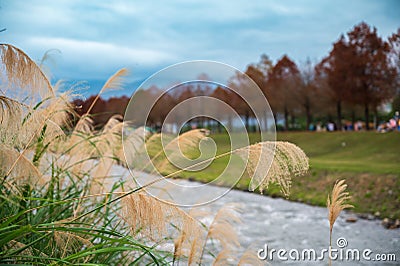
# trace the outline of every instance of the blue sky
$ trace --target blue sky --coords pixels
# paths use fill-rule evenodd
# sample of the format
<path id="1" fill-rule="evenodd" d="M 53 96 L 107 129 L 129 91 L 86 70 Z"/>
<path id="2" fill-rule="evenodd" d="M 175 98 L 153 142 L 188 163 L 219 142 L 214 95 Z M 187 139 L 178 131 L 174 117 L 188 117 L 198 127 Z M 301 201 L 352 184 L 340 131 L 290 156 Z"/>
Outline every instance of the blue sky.
<path id="1" fill-rule="evenodd" d="M 400 27 L 400 19 L 398 15 L 400 8 L 400 1 L 342 0 L 332 1 L 217 1 L 213 0 L 193 1 L 174 0 L 170 1 L 130 1 L 126 0 L 106 1 L 47 0 L 0 0 L 0 28 L 8 28 L 5 32 L 0 33 L 1 42 L 10 43 L 21 48 L 38 61 L 47 50 L 58 49 L 61 53 L 53 52 L 51 68 L 56 79 L 88 81 L 90 86 L 88 93 L 95 92 L 102 83 L 119 68 L 126 67 L 131 70 L 130 82 L 133 87 L 155 72 L 169 65 L 184 61 L 202 59 L 219 61 L 244 70 L 249 63 L 257 62 L 262 53 L 267 54 L 271 59 L 276 60 L 286 53 L 299 64 L 309 58 L 313 61 L 318 61 L 330 51 L 332 43 L 358 23 L 364 21 L 378 29 L 378 33 L 385 38 Z M 121 93 L 129 94 L 133 88 L 129 88 Z"/>

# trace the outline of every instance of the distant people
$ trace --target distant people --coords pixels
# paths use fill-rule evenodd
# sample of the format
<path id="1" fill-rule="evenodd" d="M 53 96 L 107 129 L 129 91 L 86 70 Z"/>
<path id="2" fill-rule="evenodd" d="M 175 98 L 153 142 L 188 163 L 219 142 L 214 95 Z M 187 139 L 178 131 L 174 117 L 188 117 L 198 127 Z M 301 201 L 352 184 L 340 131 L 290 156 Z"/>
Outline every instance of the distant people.
<path id="1" fill-rule="evenodd" d="M 327 129 L 330 133 L 331 132 L 335 131 L 335 124 L 333 122 L 329 122 L 327 125 Z"/>
<path id="2" fill-rule="evenodd" d="M 317 132 L 321 132 L 322 130 L 321 122 L 318 122 L 316 126 L 316 130 Z"/>
<path id="3" fill-rule="evenodd" d="M 363 126 L 362 128 L 362 122 L 361 121 L 357 121 L 354 126 L 354 130 L 357 131 L 358 131 L 362 130 Z"/>
<path id="4" fill-rule="evenodd" d="M 397 123 L 395 119 L 396 118 L 391 118 L 389 121 L 389 126 L 391 130 L 396 130 L 397 128 Z"/>
<path id="5" fill-rule="evenodd" d="M 344 126 L 344 130 L 347 131 L 352 131 L 353 129 L 353 125 L 350 121 L 346 121 L 348 122 L 345 122 Z"/>
<path id="6" fill-rule="evenodd" d="M 396 111 L 395 114 L 394 118 L 396 122 L 397 130 L 400 131 L 400 118 L 399 111 Z"/>
<path id="7" fill-rule="evenodd" d="M 382 123 L 378 126 L 377 131 L 377 132 L 381 133 L 385 133 L 389 131 L 391 131 L 390 124 L 389 122 L 384 122 L 386 123 Z"/>

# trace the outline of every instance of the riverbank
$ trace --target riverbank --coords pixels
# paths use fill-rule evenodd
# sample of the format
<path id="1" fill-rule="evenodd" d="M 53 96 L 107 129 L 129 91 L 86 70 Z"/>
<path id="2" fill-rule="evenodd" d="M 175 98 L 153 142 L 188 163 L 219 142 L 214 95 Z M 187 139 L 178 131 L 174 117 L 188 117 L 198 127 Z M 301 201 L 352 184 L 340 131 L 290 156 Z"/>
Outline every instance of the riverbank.
<path id="1" fill-rule="evenodd" d="M 292 201 L 296 201 L 318 206 L 325 206 L 327 196 L 336 180 L 345 178 L 352 196 L 353 212 L 361 214 L 365 217 L 387 218 L 392 220 L 400 219 L 400 134 L 395 132 L 382 134 L 373 132 L 345 132 L 323 133 L 297 132 L 277 133 L 277 139 L 289 141 L 294 143 L 303 149 L 310 159 L 310 171 L 306 176 L 293 178 L 291 193 L 288 199 Z M 199 172 L 186 172 L 180 173 L 180 178 L 193 180 L 205 183 L 215 179 L 223 170 L 230 157 L 224 157 L 216 160 L 207 168 Z M 210 135 L 218 146 L 218 153 L 226 152 L 230 148 L 228 135 L 219 134 Z M 270 186 L 264 194 L 274 197 L 284 197 L 277 186 Z M 235 189 L 246 190 L 250 180 L 246 173 L 236 185 Z M 170 173 L 175 169 L 171 167 L 166 167 L 162 171 L 164 175 Z M 250 134 L 250 141 L 253 143 L 258 141 L 256 134 Z"/>
<path id="2" fill-rule="evenodd" d="M 329 225 L 326 208 L 322 208 L 276 198 L 265 197 L 255 193 L 244 193 L 240 191 L 232 191 L 223 197 L 205 206 L 205 210 L 210 209 L 214 212 L 226 204 L 235 203 L 243 203 L 243 210 L 241 215 L 242 223 L 237 225 L 238 238 L 242 247 L 252 247 L 255 251 L 267 246 L 271 249 L 300 249 L 314 249 L 319 255 L 321 250 L 327 247 L 329 239 Z M 366 249 L 371 249 L 373 254 L 384 253 L 396 254 L 396 261 L 377 262 L 364 260 L 356 261 L 337 260 L 333 265 L 397 265 L 400 257 L 400 251 L 398 247 L 400 239 L 400 229 L 392 230 L 387 230 L 380 226 L 381 221 L 377 220 L 360 219 L 354 224 L 345 221 L 355 216 L 352 213 L 345 211 L 340 214 L 333 230 L 334 248 L 337 248 L 337 239 L 347 239 L 347 249 L 356 249 L 362 251 Z M 289 261 L 281 261 L 277 257 L 269 262 L 273 265 L 302 264 L 310 264 L 310 262 Z M 207 189 L 224 191 L 223 189 L 211 186 Z M 316 263 L 327 265 L 327 258 Z M 182 194 L 181 197 L 187 197 L 192 194 Z M 210 219 L 205 216 L 205 220 Z M 183 180 L 181 182 L 188 182 Z"/>
<path id="3" fill-rule="evenodd" d="M 218 199 L 195 208 L 197 212 L 201 214 L 201 222 L 208 225 L 213 221 L 213 216 L 224 206 L 233 204 L 240 208 L 240 217 L 242 222 L 234 224 L 234 229 L 237 234 L 240 245 L 235 252 L 240 254 L 247 250 L 251 250 L 256 253 L 267 245 L 269 249 L 303 250 L 312 248 L 319 255 L 318 263 L 327 264 L 328 258 L 321 255 L 322 250 L 326 249 L 329 242 L 329 222 L 327 218 L 328 210 L 324 207 L 317 207 L 302 203 L 288 201 L 281 198 L 273 198 L 255 193 L 244 192 L 236 189 L 225 194 L 226 189 L 219 186 L 203 186 L 196 182 L 179 179 L 172 182 L 178 186 L 173 186 L 168 182 L 158 184 L 158 188 L 151 192 L 160 197 L 159 188 L 167 188 L 169 195 L 163 194 L 167 198 L 171 195 L 175 202 L 185 202 L 189 198 L 198 203 L 204 200 L 204 194 L 211 195 L 221 195 Z M 339 259 L 335 264 L 346 265 L 378 265 L 374 258 L 375 254 L 391 254 L 395 257 L 390 261 L 380 262 L 379 265 L 397 265 L 400 257 L 398 246 L 400 242 L 400 229 L 392 230 L 387 230 L 380 226 L 381 221 L 376 219 L 360 219 L 353 224 L 347 221 L 354 218 L 354 214 L 345 210 L 339 216 L 335 224 L 333 232 L 333 247 L 338 248 L 338 241 L 345 239 L 347 249 L 362 251 L 368 249 L 373 252 L 370 260 L 361 257 L 357 260 L 351 258 L 347 260 Z M 292 259 L 281 261 L 278 257 L 268 259 L 269 263 L 276 265 L 298 264 L 300 262 Z M 143 185 L 153 178 L 158 178 L 145 173 L 135 172 L 138 181 Z M 205 253 L 204 264 L 212 264 L 213 257 Z M 306 264 L 310 261 L 306 259 Z M 189 206 L 188 210 L 193 209 Z"/>

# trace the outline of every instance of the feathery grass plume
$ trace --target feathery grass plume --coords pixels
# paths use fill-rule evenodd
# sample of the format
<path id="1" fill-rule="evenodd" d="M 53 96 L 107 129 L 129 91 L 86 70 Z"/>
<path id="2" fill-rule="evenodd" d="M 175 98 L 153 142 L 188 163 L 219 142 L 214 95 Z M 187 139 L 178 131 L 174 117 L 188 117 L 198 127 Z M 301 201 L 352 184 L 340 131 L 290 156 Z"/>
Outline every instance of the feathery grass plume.
<path id="1" fill-rule="evenodd" d="M 50 49 L 45 52 L 40 61 L 38 64 L 43 73 L 45 74 L 49 81 L 50 80 L 54 77 L 53 76 L 52 73 L 50 69 L 50 66 L 55 66 L 56 64 L 54 57 L 53 58 L 54 52 L 56 52 L 61 55 L 61 51 L 57 49 Z"/>
<path id="2" fill-rule="evenodd" d="M 257 252 L 250 247 L 250 248 L 247 249 L 240 258 L 238 264 L 238 266 L 247 266 L 245 265 L 252 266 L 261 266 L 263 265 L 262 261 L 258 258 L 257 253 Z"/>
<path id="3" fill-rule="evenodd" d="M 195 160 L 191 160 L 186 157 L 185 153 L 189 151 L 198 150 L 200 142 L 209 135 L 209 130 L 205 129 L 193 129 L 182 134 L 173 139 L 165 145 L 164 150 L 152 158 L 155 159 L 163 152 L 164 152 L 167 158 L 168 159 L 162 160 L 161 164 L 157 165 L 157 166 L 161 172 L 165 171 L 172 166 L 170 160 L 172 160 L 180 165 L 177 167 L 182 168 L 192 169 L 193 170 L 191 166 L 198 165 L 199 162 L 206 161 L 202 158 L 198 158 Z"/>
<path id="4" fill-rule="evenodd" d="M 131 132 L 126 133 L 125 128 L 124 130 L 123 141 L 123 145 L 115 154 L 118 159 L 122 163 L 127 167 L 131 167 L 134 165 L 134 161 L 137 156 L 144 151 L 145 147 L 144 147 L 146 140 L 151 133 L 143 127 L 139 127 Z M 125 125 L 129 124 L 129 122 L 124 121 Z"/>
<path id="5" fill-rule="evenodd" d="M 21 249 L 22 251 L 20 254 L 24 256 L 28 256 L 32 255 L 32 249 L 31 247 L 27 247 L 25 244 L 15 240 L 12 240 L 6 245 L 5 250 L 11 250 L 9 251 Z"/>
<path id="6" fill-rule="evenodd" d="M 3 178 L 9 170 L 10 165 L 11 165 L 20 157 L 16 165 L 8 175 L 7 179 L 14 184 L 20 185 L 29 184 L 29 185 L 42 184 L 43 183 L 42 176 L 41 172 L 32 163 L 26 156 L 22 155 L 14 149 L 4 145 L 0 143 L 0 173 Z"/>
<path id="7" fill-rule="evenodd" d="M 199 215 L 205 212 L 198 212 L 194 213 L 195 209 L 191 209 L 188 214 L 184 213 L 181 209 L 182 214 L 180 218 L 182 221 L 174 221 L 179 231 L 178 237 L 175 238 L 174 243 L 174 258 L 173 262 L 184 256 L 187 257 L 188 266 L 194 263 L 199 263 L 202 250 L 201 250 L 204 239 L 205 232 L 204 227 L 201 226 L 197 218 L 193 215 Z"/>
<path id="8" fill-rule="evenodd" d="M 107 90 L 112 89 L 119 89 L 123 86 L 124 82 L 124 78 L 127 74 L 128 76 L 128 70 L 125 68 L 121 68 L 123 69 L 118 70 L 114 75 L 109 78 L 103 86 L 99 93 L 98 93 L 96 97 L 91 104 L 86 113 L 89 114 L 92 109 L 102 93 Z"/>
<path id="9" fill-rule="evenodd" d="M 59 126 L 69 126 L 68 123 L 70 119 L 69 114 L 72 114 L 73 110 L 73 106 L 71 105 L 72 97 L 71 91 L 66 91 L 61 93 L 57 93 L 57 97 L 51 97 L 44 109 L 45 109 L 45 113 L 49 119 L 54 123 Z M 58 81 L 54 86 L 55 93 L 59 91 L 62 85 L 62 81 Z"/>
<path id="10" fill-rule="evenodd" d="M 174 251 L 173 255 L 174 261 L 183 256 L 188 258 L 189 265 L 195 263 L 199 262 L 201 251 L 202 233 L 205 233 L 204 229 L 197 220 L 181 209 L 173 205 L 162 202 L 157 199 L 143 193 L 134 193 L 122 199 L 123 213 L 124 220 L 129 224 L 133 235 L 139 234 L 154 240 L 167 237 L 169 233 L 173 238 L 173 231 L 167 230 L 167 226 L 171 226 L 178 231 L 178 235 L 174 239 Z"/>
<path id="11" fill-rule="evenodd" d="M 153 134 L 146 140 L 145 145 L 147 152 L 152 158 L 157 157 L 162 154 L 163 150 L 162 151 L 161 138 L 161 133 L 157 133 Z"/>
<path id="12" fill-rule="evenodd" d="M 33 129 L 33 133 L 26 133 L 26 135 L 37 133 L 37 141 L 31 146 L 35 146 L 35 152 L 33 160 L 35 165 L 39 165 L 41 159 L 46 151 L 55 151 L 60 141 L 65 141 L 65 134 L 63 128 L 68 128 L 69 115 L 72 111 L 72 107 L 69 102 L 71 98 L 69 92 L 64 92 L 55 97 L 49 98 L 41 109 L 35 110 L 23 125 L 22 129 L 27 132 Z M 34 127 L 38 125 L 43 125 L 43 129 Z M 61 83 L 58 82 L 55 88 L 59 87 Z M 34 117 L 37 119 L 30 119 Z M 61 139 L 58 141 L 55 139 Z"/>
<path id="13" fill-rule="evenodd" d="M 99 158 L 96 166 L 94 167 L 92 177 L 92 185 L 90 190 L 92 194 L 97 194 L 103 192 L 103 190 L 107 185 L 106 179 L 109 175 L 113 165 L 117 162 L 117 157 L 115 157 L 116 152 L 122 149 L 122 131 L 123 127 L 122 116 L 118 115 L 113 115 L 107 122 L 102 131 L 98 134 L 94 140 L 95 145 L 97 146 L 95 157 Z"/>
<path id="14" fill-rule="evenodd" d="M 85 115 L 80 118 L 80 123 L 77 123 L 72 133 L 72 136 L 76 136 L 80 134 L 89 135 L 90 135 L 93 133 L 94 129 L 93 123 L 94 123 L 93 119 L 89 118 L 91 117 L 87 115 Z M 73 143 L 75 143 L 74 141 Z"/>
<path id="15" fill-rule="evenodd" d="M 131 161 L 130 167 L 134 167 L 140 171 L 145 171 L 149 173 L 157 172 L 157 169 L 154 167 L 157 165 L 163 160 L 163 149 L 161 143 L 161 133 L 156 133 L 145 139 L 144 146 L 140 148 L 138 152 Z M 128 155 L 128 153 L 125 154 Z"/>
<path id="16" fill-rule="evenodd" d="M 123 206 L 124 216 L 134 233 L 140 230 L 140 233 L 153 238 L 162 237 L 166 232 L 166 224 L 173 223 L 184 230 L 186 235 L 190 235 L 198 231 L 200 227 L 196 221 L 181 209 L 173 205 L 165 203 L 151 196 L 141 192 L 135 193 L 123 198 Z"/>
<path id="17" fill-rule="evenodd" d="M 55 230 L 53 233 L 54 235 L 54 242 L 56 247 L 55 252 L 59 254 L 54 254 L 55 256 L 60 257 L 65 257 L 66 255 L 73 254 L 80 251 L 85 248 L 89 248 L 93 246 L 93 244 L 87 239 L 83 237 L 71 232 Z M 90 258 L 88 257 L 85 259 L 87 260 Z"/>
<path id="18" fill-rule="evenodd" d="M 182 134 L 175 138 L 165 146 L 165 150 L 177 151 L 192 148 L 198 148 L 198 145 L 200 141 L 204 138 L 209 135 L 209 130 L 205 129 L 193 129 Z"/>
<path id="19" fill-rule="evenodd" d="M 345 209 L 346 208 L 353 208 L 354 206 L 350 204 L 345 203 L 352 198 L 351 197 L 348 192 L 345 191 L 347 187 L 347 185 L 344 180 L 339 180 L 341 181 L 336 181 L 331 194 L 331 197 L 328 196 L 327 201 L 327 207 L 329 212 L 328 215 L 328 219 L 330 224 L 330 228 L 331 232 L 334 224 L 341 211 Z"/>
<path id="20" fill-rule="evenodd" d="M 27 55 L 23 51 L 16 47 L 8 44 L 0 44 L 1 62 L 2 64 L 0 74 L 5 75 L 8 82 L 9 91 L 5 94 L 12 93 L 15 99 L 24 100 L 24 102 L 32 107 L 35 104 L 48 97 L 54 97 L 55 94 L 51 85 L 50 82 L 37 64 Z M 20 88 L 15 91 L 15 87 Z M 21 93 L 18 95 L 15 93 Z"/>
<path id="21" fill-rule="evenodd" d="M 40 172 L 33 163 L 38 149 L 31 150 L 40 143 L 44 146 L 53 141 L 50 132 L 57 132 L 65 118 L 64 101 L 56 96 L 46 86 L 39 86 L 35 80 L 42 79 L 47 80 L 40 70 L 25 54 L 14 47 L 0 44 L 1 61 L 0 66 L 0 113 L 1 117 L 0 136 L 0 177 L 6 176 L 1 183 L 0 211 L 2 215 L 2 230 L 0 244 L 0 261 L 18 264 L 97 264 L 106 262 L 113 265 L 126 265 L 133 256 L 137 263 L 145 262 L 165 265 L 172 254 L 146 244 L 140 239 L 128 235 L 128 228 L 118 220 L 120 204 L 113 195 L 119 187 L 117 182 L 101 203 L 87 195 L 89 183 L 88 171 L 75 178 L 70 170 L 71 161 L 79 162 L 78 158 L 88 161 L 87 155 L 101 156 L 102 152 L 96 146 L 96 141 L 100 143 L 98 132 L 93 132 L 88 118 L 84 117 L 71 137 L 64 135 L 54 141 L 60 144 L 65 140 L 59 151 L 43 147 L 43 157 L 52 162 L 46 165 L 43 160 L 37 162 L 39 166 L 46 166 L 47 171 Z M 20 146 L 4 141 L 3 132 L 7 135 L 21 142 Z M 44 175 L 50 175 L 47 184 L 34 184 L 42 181 Z M 64 159 L 70 164 L 67 168 L 59 165 Z M 5 123 L 16 123 L 16 129 Z"/>
<path id="22" fill-rule="evenodd" d="M 327 202 L 328 214 L 328 218 L 330 226 L 330 237 L 329 248 L 331 248 L 332 244 L 332 234 L 333 226 L 335 222 L 341 211 L 345 209 L 346 208 L 353 208 L 354 206 L 350 204 L 346 203 L 351 199 L 351 197 L 348 192 L 345 191 L 347 187 L 347 185 L 344 180 L 339 180 L 341 181 L 336 181 L 331 194 L 330 198 L 328 194 Z M 331 266 L 331 258 L 330 256 L 329 263 Z"/>
<path id="23" fill-rule="evenodd" d="M 80 117 L 65 148 L 72 157 L 76 157 L 72 161 L 73 164 L 77 164 L 72 170 L 78 175 L 80 170 L 88 170 L 83 167 L 87 165 L 87 160 L 96 153 L 96 148 L 93 142 L 88 140 L 93 137 L 93 120 L 89 116 L 92 109 L 102 93 L 106 90 L 111 89 L 117 89 L 121 87 L 123 82 L 123 77 L 128 73 L 127 69 L 123 68 L 110 77 L 104 85 L 90 106 L 85 114 Z M 77 146 L 80 151 L 78 156 L 76 156 L 77 152 L 76 151 Z"/>
<path id="24" fill-rule="evenodd" d="M 122 143 L 122 130 L 124 125 L 122 121 L 122 115 L 113 115 L 107 122 L 104 126 L 102 130 L 95 137 L 93 141 L 96 145 L 97 149 L 95 155 L 99 157 L 106 156 L 110 156 L 114 155 L 117 150 L 121 149 Z"/>
<path id="25" fill-rule="evenodd" d="M 183 229 L 182 231 L 179 235 L 174 241 L 174 247 L 173 260 L 173 264 L 177 259 L 183 255 L 182 248 L 185 241 L 187 237 L 186 233 Z"/>
<path id="26" fill-rule="evenodd" d="M 93 120 L 88 116 L 86 115 L 81 117 L 79 121 L 76 125 L 69 137 L 64 141 L 60 138 L 58 145 L 58 153 L 65 155 L 61 160 L 57 160 L 58 166 L 63 169 L 71 168 L 72 172 L 78 177 L 81 173 L 86 173 L 89 169 L 89 160 L 92 156 L 96 147 L 93 142 L 94 134 Z"/>
<path id="27" fill-rule="evenodd" d="M 241 223 L 241 219 L 239 217 L 240 205 L 234 203 L 230 203 L 225 205 L 219 209 L 209 227 L 208 226 L 208 231 L 203 243 L 201 259 L 202 259 L 205 251 L 208 240 L 213 239 L 219 241 L 222 247 L 222 250 L 226 255 L 228 251 L 240 246 L 240 244 L 238 240 L 238 236 L 235 229 L 234 230 L 233 224 L 237 223 Z M 225 256 L 220 255 L 224 258 Z"/>
<path id="28" fill-rule="evenodd" d="M 233 250 L 229 249 L 223 249 L 223 250 L 219 252 L 215 259 L 213 263 L 214 266 L 222 266 L 231 264 L 235 261 L 236 257 Z"/>
<path id="29" fill-rule="evenodd" d="M 146 148 L 153 160 L 155 160 L 165 152 L 168 155 L 177 152 L 185 151 L 185 150 L 198 148 L 199 142 L 209 134 L 209 131 L 205 129 L 193 129 L 182 134 L 170 140 L 165 135 L 160 133 L 154 134 L 146 141 Z M 161 139 L 168 142 L 162 150 L 162 145 L 160 145 Z"/>
<path id="30" fill-rule="evenodd" d="M 233 226 L 233 224 L 237 223 L 241 223 L 241 219 L 239 217 L 240 206 L 237 204 L 231 203 L 233 204 L 228 204 L 224 205 L 221 209 L 219 209 L 212 222 L 208 230 L 207 238 L 218 240 L 220 242 L 224 249 L 230 248 L 232 246 L 240 246 L 236 232 Z"/>
<path id="31" fill-rule="evenodd" d="M 275 142 L 265 141 L 239 149 L 233 152 L 240 156 L 243 160 L 247 161 L 246 169 L 249 175 L 252 180 L 250 184 L 250 190 L 253 190 L 259 186 L 260 192 L 268 188 L 270 183 L 278 183 L 285 196 L 288 196 L 290 192 L 291 182 L 291 178 L 294 176 L 299 176 L 305 174 L 308 170 L 309 167 L 308 158 L 302 150 L 292 143 L 280 141 Z"/>
<path id="32" fill-rule="evenodd" d="M 93 108 L 103 92 L 109 89 L 120 89 L 123 84 L 124 78 L 128 73 L 127 69 L 123 68 L 123 69 L 118 70 L 115 74 L 108 79 L 89 107 L 85 114 L 81 116 L 76 125 L 74 131 L 87 133 L 93 129 L 92 124 L 93 126 L 93 122 L 91 119 L 91 125 L 89 129 L 88 126 L 88 118 L 92 109 Z"/>
<path id="33" fill-rule="evenodd" d="M 18 133 L 20 126 L 18 122 L 21 118 L 22 114 L 22 106 L 19 102 L 5 96 L 0 95 L 0 143 L 11 144 L 15 143 L 15 139 Z"/>
<path id="34" fill-rule="evenodd" d="M 192 265 L 196 263 L 198 263 L 200 254 L 199 249 L 201 248 L 201 244 L 200 239 L 198 236 L 198 231 L 197 234 L 196 233 L 194 237 L 193 235 L 190 244 L 190 249 L 188 259 L 188 265 Z"/>
<path id="35" fill-rule="evenodd" d="M 143 193 L 135 193 L 123 198 L 124 214 L 126 220 L 130 226 L 132 233 L 136 234 L 138 232 L 153 239 L 159 236 L 163 236 L 166 232 L 166 221 L 165 219 L 172 210 L 174 208 L 178 208 L 171 205 L 162 204 L 161 202 L 154 198 Z"/>

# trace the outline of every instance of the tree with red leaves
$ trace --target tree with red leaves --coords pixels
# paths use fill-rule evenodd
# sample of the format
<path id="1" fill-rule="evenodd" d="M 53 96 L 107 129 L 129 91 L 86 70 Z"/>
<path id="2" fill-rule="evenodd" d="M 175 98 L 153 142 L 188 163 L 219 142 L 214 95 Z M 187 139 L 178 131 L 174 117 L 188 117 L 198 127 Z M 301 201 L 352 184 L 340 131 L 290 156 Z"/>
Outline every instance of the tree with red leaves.
<path id="1" fill-rule="evenodd" d="M 274 102 L 275 108 L 274 112 L 279 111 L 284 114 L 285 126 L 285 130 L 288 130 L 289 126 L 289 114 L 293 114 L 296 104 L 298 104 L 294 96 L 296 94 L 292 93 L 297 90 L 300 83 L 300 72 L 296 64 L 285 54 L 275 65 L 272 69 L 269 79 L 269 85 L 271 98 L 273 98 L 272 102 Z"/>
<path id="2" fill-rule="evenodd" d="M 342 103 L 347 102 L 360 105 L 364 108 L 365 121 L 367 130 L 369 129 L 370 109 L 376 111 L 379 105 L 391 99 L 395 93 L 397 70 L 390 62 L 390 47 L 388 43 L 378 36 L 376 28 L 372 28 L 367 24 L 363 22 L 354 27 L 350 32 L 348 32 L 346 37 L 342 36 L 334 45 L 328 57 L 324 58 L 318 67 L 319 73 L 327 76 L 330 94 L 337 104 L 338 127 L 340 130 L 342 117 L 341 112 Z"/>

